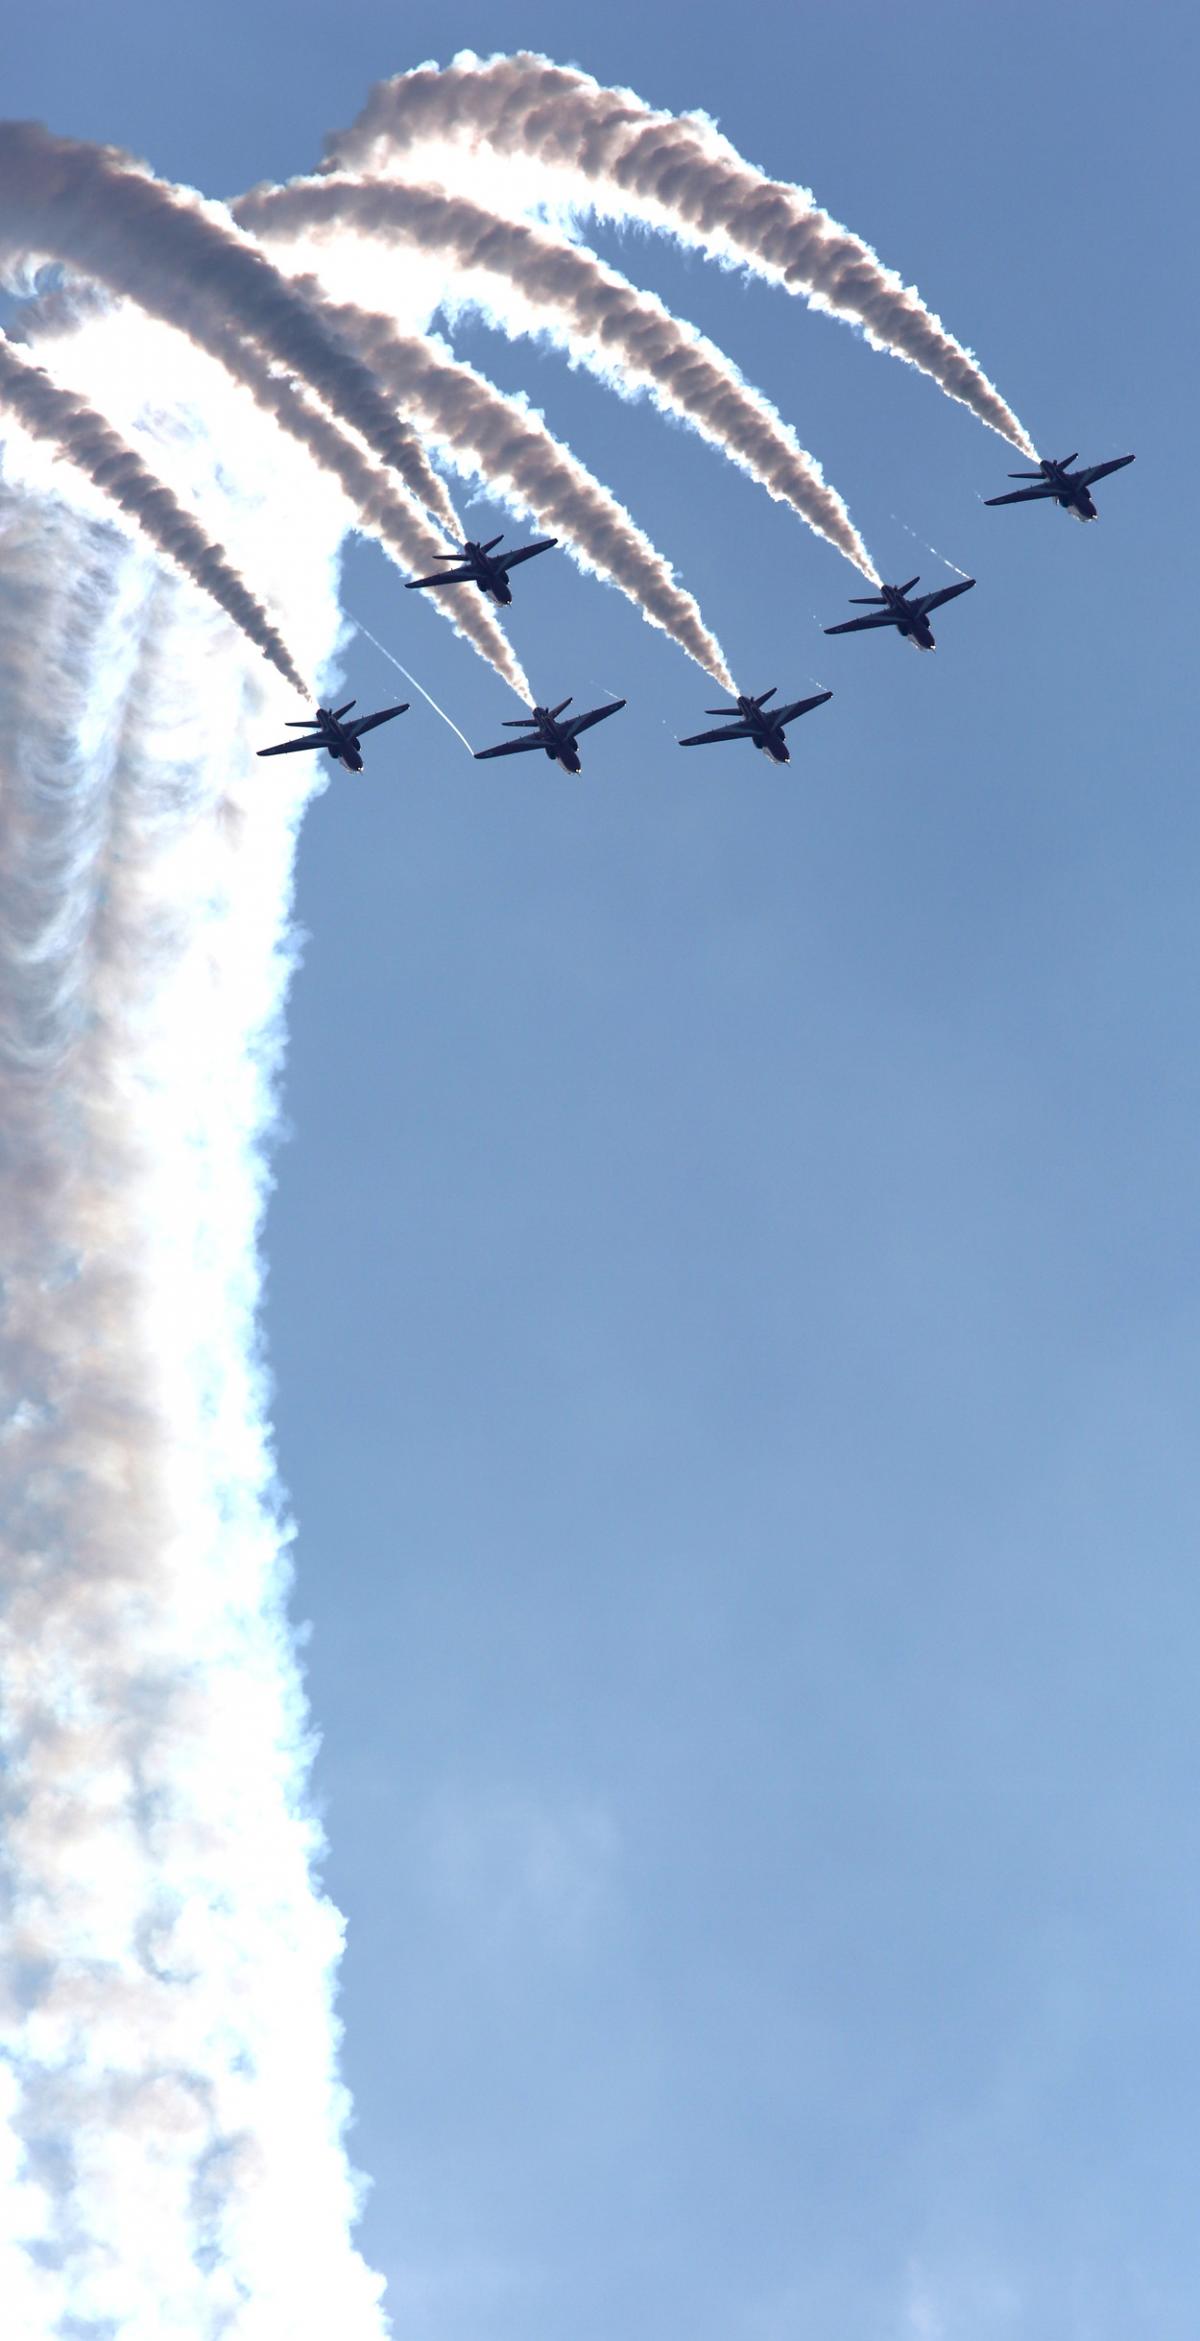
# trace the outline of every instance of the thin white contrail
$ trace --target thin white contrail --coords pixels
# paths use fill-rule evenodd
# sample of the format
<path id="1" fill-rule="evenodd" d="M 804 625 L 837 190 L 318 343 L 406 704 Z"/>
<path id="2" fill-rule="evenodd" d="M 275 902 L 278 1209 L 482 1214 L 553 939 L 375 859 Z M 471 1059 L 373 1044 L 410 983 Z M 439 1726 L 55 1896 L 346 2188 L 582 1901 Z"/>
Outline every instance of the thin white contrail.
<path id="1" fill-rule="evenodd" d="M 931 544 L 898 515 L 893 513 L 891 517 L 913 540 L 960 577 L 966 577 L 969 573 Z"/>
<path id="2" fill-rule="evenodd" d="M 626 395 L 644 386 L 666 411 L 682 418 L 777 499 L 785 502 L 873 582 L 878 574 L 843 500 L 767 399 L 752 387 L 716 345 L 591 252 L 540 224 L 503 220 L 479 203 L 432 188 L 328 175 L 255 190 L 231 206 L 238 222 L 269 242 L 316 238 L 322 278 L 348 242 L 433 253 L 449 272 L 442 305 L 452 316 L 465 307 L 480 308 L 506 331 L 548 336 Z"/>
<path id="3" fill-rule="evenodd" d="M 469 754 L 473 754 L 470 742 L 436 700 L 410 671 L 371 631 L 343 602 L 343 608 L 355 627 L 406 679 L 420 694 L 443 721 L 455 734 Z"/>
<path id="4" fill-rule="evenodd" d="M 223 547 L 211 541 L 202 527 L 107 422 L 70 391 L 62 388 L 0 333 L 0 401 L 32 436 L 50 442 L 123 512 L 134 520 L 153 544 L 205 591 L 298 692 L 306 688 L 280 633 L 227 558 Z"/>
<path id="5" fill-rule="evenodd" d="M 455 359 L 433 339 L 397 335 L 389 319 L 346 304 L 328 304 L 341 329 L 410 413 L 420 415 L 426 434 L 443 445 L 448 460 L 465 473 L 478 473 L 493 493 L 561 539 L 581 565 L 615 582 L 635 603 L 649 623 L 662 629 L 724 688 L 735 689 L 721 646 L 704 622 L 695 598 L 678 584 L 669 565 L 619 501 L 550 432 L 538 416 L 520 400 L 503 395 L 475 369 Z"/>
<path id="6" fill-rule="evenodd" d="M 0 1959 L 9 1982 L 0 2017 L 0 2262 L 5 2337 L 118 2331 L 123 2340 L 383 2341 L 380 2287 L 352 2247 L 357 2188 L 344 2156 L 331 1991 L 341 1926 L 313 1880 L 319 1837 L 306 1805 L 307 1720 L 285 1616 L 287 1530 L 278 1513 L 255 1323 L 258 1237 L 289 954 L 286 931 L 296 824 L 317 775 L 299 758 L 265 776 L 251 750 L 264 693 L 249 653 L 230 656 L 223 625 L 126 536 L 71 509 L 69 486 L 42 493 L 17 441 L 6 450 L 4 563 L 0 567 L 0 1242 L 4 1271 L 0 1469 L 0 1752 L 4 1784 Z M 286 529 L 303 459 L 261 441 L 219 449 L 227 520 L 244 536 L 314 671 L 333 636 L 333 527 L 309 511 L 304 572 L 291 569 Z"/>
<path id="7" fill-rule="evenodd" d="M 1024 427 L 967 350 L 871 247 L 817 207 L 808 189 L 772 179 L 748 163 L 707 117 L 654 111 L 631 90 L 606 88 L 590 76 L 527 52 L 482 61 L 467 51 L 444 70 L 429 65 L 377 85 L 356 124 L 326 141 L 331 168 L 350 174 L 454 177 L 464 154 L 470 157 L 498 210 L 520 208 L 513 167 L 523 160 L 541 174 L 535 189 L 544 197 L 556 181 L 568 206 L 665 229 L 717 257 L 737 262 L 861 326 L 872 344 L 910 361 L 1025 455 L 1037 453 Z"/>

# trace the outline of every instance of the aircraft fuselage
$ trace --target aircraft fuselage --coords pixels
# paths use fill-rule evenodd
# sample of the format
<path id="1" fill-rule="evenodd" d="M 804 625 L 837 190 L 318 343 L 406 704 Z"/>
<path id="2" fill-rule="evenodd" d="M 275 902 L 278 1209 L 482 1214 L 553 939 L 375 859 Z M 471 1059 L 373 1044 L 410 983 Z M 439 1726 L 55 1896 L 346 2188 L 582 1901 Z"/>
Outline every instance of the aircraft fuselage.
<path id="1" fill-rule="evenodd" d="M 547 758 L 569 774 L 579 774 L 582 769 L 575 736 L 546 711 L 540 711 L 543 747 Z"/>
<path id="2" fill-rule="evenodd" d="M 484 558 L 480 562 L 480 573 L 475 580 L 478 589 L 486 596 L 492 598 L 499 606 L 511 606 L 512 596 L 507 574 L 503 568 Z"/>
<path id="3" fill-rule="evenodd" d="M 327 711 L 321 710 L 319 714 L 320 728 L 326 733 L 326 752 L 331 760 L 352 772 L 361 772 L 364 768 L 363 758 L 354 738 L 343 726 L 338 719 Z"/>
<path id="4" fill-rule="evenodd" d="M 318 707 L 316 714 L 317 727 L 325 733 L 325 754 L 331 763 L 342 763 L 347 773 L 359 773 L 363 768 L 363 754 L 356 739 L 327 707 Z"/>
<path id="5" fill-rule="evenodd" d="M 884 588 L 889 608 L 896 615 L 898 623 L 897 629 L 903 639 L 907 640 L 919 651 L 932 651 L 937 646 L 927 616 L 909 603 L 905 595 L 896 588 Z"/>
<path id="6" fill-rule="evenodd" d="M 1070 471 L 1057 465 L 1043 465 L 1044 472 L 1051 485 L 1056 503 L 1080 522 L 1098 519 L 1098 511 L 1088 487 L 1080 481 L 1072 479 Z"/>

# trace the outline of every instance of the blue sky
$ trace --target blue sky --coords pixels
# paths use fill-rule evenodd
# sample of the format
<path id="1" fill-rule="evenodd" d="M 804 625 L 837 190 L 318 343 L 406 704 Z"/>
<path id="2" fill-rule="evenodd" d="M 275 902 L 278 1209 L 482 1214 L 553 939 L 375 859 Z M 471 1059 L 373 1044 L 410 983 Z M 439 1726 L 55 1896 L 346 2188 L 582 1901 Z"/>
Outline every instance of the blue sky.
<path id="1" fill-rule="evenodd" d="M 1051 453 L 1138 454 L 1086 531 L 1049 510 L 984 512 L 1016 457 L 929 383 L 784 297 L 641 238 L 602 245 L 724 344 L 824 461 L 887 576 L 948 578 L 930 543 L 978 577 L 922 660 L 893 640 L 824 640 L 857 582 L 840 559 L 691 438 L 527 347 L 464 329 L 458 348 L 537 403 L 675 559 L 747 688 L 837 694 L 799 728 L 785 773 L 741 751 L 678 752 L 712 691 L 613 594 L 549 559 L 527 571 L 511 631 L 540 691 L 629 697 L 573 783 L 548 767 L 476 767 L 422 706 L 314 806 L 302 844 L 287 1119 L 267 1246 L 280 1461 L 293 1501 L 332 1890 L 350 1920 L 343 2006 L 357 2157 L 375 2181 L 364 2237 L 413 2341 L 1190 2341 L 1196 2330 L 1196 1475 L 1195 687 L 1190 598 L 1195 327 L 1187 269 L 1196 27 L 1184 8 L 760 7 L 738 21 L 695 7 L 408 6 L 211 5 L 200 15 L 69 0 L 25 25 L 5 110 L 125 145 L 214 194 L 309 167 L 376 78 L 460 46 L 539 46 L 669 106 L 705 105 L 752 160 L 801 182 L 917 284 Z M 345 599 L 479 741 L 509 712 L 500 686 L 362 546 L 348 558 Z M 390 699 L 395 672 L 364 642 L 347 653 L 347 696 Z"/>

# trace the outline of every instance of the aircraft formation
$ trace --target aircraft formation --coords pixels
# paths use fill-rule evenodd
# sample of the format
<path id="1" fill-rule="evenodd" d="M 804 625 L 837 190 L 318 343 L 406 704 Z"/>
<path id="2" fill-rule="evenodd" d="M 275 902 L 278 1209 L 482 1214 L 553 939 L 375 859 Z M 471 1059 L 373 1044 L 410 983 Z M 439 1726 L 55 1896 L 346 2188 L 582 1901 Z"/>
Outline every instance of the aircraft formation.
<path id="1" fill-rule="evenodd" d="M 756 696 L 739 694 L 734 705 L 704 711 L 722 719 L 719 725 L 678 741 L 686 748 L 745 739 L 777 765 L 790 762 L 785 727 L 833 697 L 829 689 L 771 708 L 777 685 Z M 568 774 L 581 773 L 578 736 L 627 706 L 623 698 L 569 717 L 570 696 L 553 706 L 533 705 L 526 716 L 506 722 L 502 728 L 523 735 L 473 752 L 477 762 L 538 750 Z M 929 614 L 972 589 L 977 581 L 969 577 L 932 592 L 916 595 L 917 575 L 897 585 L 883 584 L 876 595 L 849 598 L 870 613 L 823 629 L 828 636 L 891 628 L 922 652 L 936 649 Z M 502 552 L 503 535 L 481 542 L 468 540 L 436 558 L 451 565 L 431 575 L 407 581 L 407 590 L 431 590 L 467 583 L 500 606 L 511 605 L 510 571 L 556 545 L 551 537 Z M 1099 518 L 1091 489 L 1101 479 L 1135 461 L 1132 454 L 1072 471 L 1077 454 L 1060 459 L 1040 459 L 1037 470 L 1008 475 L 1031 484 L 984 501 L 989 507 L 1049 499 L 1081 522 Z M 318 707 L 312 716 L 294 720 L 287 726 L 306 735 L 257 751 L 262 756 L 322 750 L 348 770 L 361 773 L 365 765 L 358 742 L 365 733 L 408 711 L 407 702 L 347 721 L 354 699 L 334 710 Z"/>

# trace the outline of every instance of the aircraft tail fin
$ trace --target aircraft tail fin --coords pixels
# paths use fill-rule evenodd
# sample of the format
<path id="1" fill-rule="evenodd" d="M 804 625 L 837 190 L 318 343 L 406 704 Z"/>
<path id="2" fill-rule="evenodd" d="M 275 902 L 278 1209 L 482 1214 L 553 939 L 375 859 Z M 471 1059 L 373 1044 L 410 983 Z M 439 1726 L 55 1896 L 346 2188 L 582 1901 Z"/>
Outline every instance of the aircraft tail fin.
<path id="1" fill-rule="evenodd" d="M 492 550 L 502 542 L 503 532 L 479 545 L 479 550 L 484 553 L 490 552 Z"/>
<path id="2" fill-rule="evenodd" d="M 550 715 L 556 717 L 562 713 L 571 703 L 571 694 L 568 697 L 547 711 Z"/>
<path id="3" fill-rule="evenodd" d="M 349 711 L 356 703 L 356 699 L 351 699 L 340 707 L 331 711 L 335 719 L 339 719 L 349 712 Z"/>

